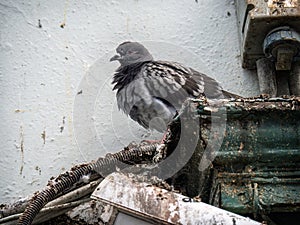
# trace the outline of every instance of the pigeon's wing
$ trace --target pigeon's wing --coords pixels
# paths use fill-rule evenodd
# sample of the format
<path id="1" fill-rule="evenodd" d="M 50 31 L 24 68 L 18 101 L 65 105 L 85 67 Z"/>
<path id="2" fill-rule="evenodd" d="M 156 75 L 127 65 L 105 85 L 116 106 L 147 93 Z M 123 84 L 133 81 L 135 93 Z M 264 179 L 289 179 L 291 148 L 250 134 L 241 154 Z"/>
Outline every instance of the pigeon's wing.
<path id="1" fill-rule="evenodd" d="M 143 64 L 139 71 L 132 67 L 128 72 L 136 71 L 129 76 L 134 78 L 119 90 L 117 94 L 117 100 L 119 108 L 123 110 L 128 115 L 144 127 L 148 128 L 151 121 L 155 118 L 160 118 L 165 123 L 169 123 L 176 113 L 181 107 L 183 102 L 189 97 L 193 97 L 195 98 L 204 95 L 209 98 L 220 98 L 222 95 L 222 89 L 218 83 L 213 79 L 190 68 L 182 66 L 181 64 L 173 62 L 161 61 L 152 61 Z M 155 125 L 155 129 L 159 130 Z"/>
<path id="2" fill-rule="evenodd" d="M 175 62 L 161 61 L 154 61 L 156 62 L 147 63 L 144 68 L 141 75 L 145 79 L 148 89 L 152 91 L 152 95 L 155 96 L 161 97 L 166 100 L 172 104 L 177 108 L 178 106 L 180 107 L 184 100 L 188 97 L 198 97 L 203 95 L 209 98 L 222 98 L 222 89 L 218 82 L 211 78 L 191 68 L 187 67 Z"/>
<path id="3" fill-rule="evenodd" d="M 186 67 L 178 63 L 174 62 L 161 62 L 168 66 L 174 67 L 177 71 L 183 70 L 186 73 L 182 74 L 186 79 L 186 82 L 183 86 L 184 89 L 187 90 L 191 97 L 199 97 L 197 96 L 203 95 L 207 97 L 208 98 L 222 98 L 222 88 L 218 82 L 214 79 L 189 67 Z"/>
<path id="4" fill-rule="evenodd" d="M 168 67 L 174 70 L 171 74 L 175 77 L 182 76 L 185 83 L 181 87 L 188 93 L 190 97 L 198 97 L 202 95 L 210 99 L 234 98 L 241 98 L 241 96 L 232 93 L 227 91 L 224 91 L 220 84 L 214 79 L 210 77 L 191 68 L 183 66 L 183 65 L 175 62 L 161 61 L 156 62 L 164 67 Z"/>

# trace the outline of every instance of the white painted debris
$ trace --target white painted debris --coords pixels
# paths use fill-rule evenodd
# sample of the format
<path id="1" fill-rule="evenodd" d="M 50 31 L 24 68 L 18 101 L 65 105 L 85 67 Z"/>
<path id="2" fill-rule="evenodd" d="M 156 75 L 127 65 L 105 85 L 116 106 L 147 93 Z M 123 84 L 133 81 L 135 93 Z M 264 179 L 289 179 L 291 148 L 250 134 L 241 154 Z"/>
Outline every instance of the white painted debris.
<path id="1" fill-rule="evenodd" d="M 128 177 L 127 175 L 119 173 L 113 173 L 100 183 L 92 195 L 92 198 L 100 200 L 110 204 L 127 213 L 130 215 L 145 219 L 146 220 L 162 224 L 203 225 L 211 224 L 218 225 L 259 225 L 260 223 L 233 213 L 221 209 L 201 202 L 190 201 L 190 199 L 185 196 L 154 186 L 149 183 L 135 181 L 133 176 Z"/>

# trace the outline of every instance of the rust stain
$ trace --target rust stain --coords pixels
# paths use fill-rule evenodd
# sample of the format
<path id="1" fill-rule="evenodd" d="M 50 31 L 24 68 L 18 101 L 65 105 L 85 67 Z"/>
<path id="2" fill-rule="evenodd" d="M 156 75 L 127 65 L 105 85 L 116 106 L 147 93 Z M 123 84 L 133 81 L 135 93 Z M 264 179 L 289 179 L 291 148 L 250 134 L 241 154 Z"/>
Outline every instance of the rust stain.
<path id="1" fill-rule="evenodd" d="M 22 175 L 24 166 L 24 136 L 23 127 L 21 124 L 20 129 L 20 142 L 21 158 L 21 165 L 20 169 L 19 174 Z"/>
<path id="2" fill-rule="evenodd" d="M 61 28 L 64 28 L 66 25 L 66 21 L 67 9 L 69 4 L 69 0 L 67 0 L 65 1 L 64 12 L 64 16 L 63 21 L 60 25 Z"/>
<path id="3" fill-rule="evenodd" d="M 179 213 L 176 211 L 176 213 L 174 213 L 174 215 L 170 217 L 171 222 L 173 223 L 177 223 L 178 225 L 178 222 L 180 219 Z M 178 210 L 180 209 L 176 209 Z"/>
<path id="4" fill-rule="evenodd" d="M 16 108 L 15 113 L 24 113 L 25 111 L 26 110 L 17 109 Z"/>

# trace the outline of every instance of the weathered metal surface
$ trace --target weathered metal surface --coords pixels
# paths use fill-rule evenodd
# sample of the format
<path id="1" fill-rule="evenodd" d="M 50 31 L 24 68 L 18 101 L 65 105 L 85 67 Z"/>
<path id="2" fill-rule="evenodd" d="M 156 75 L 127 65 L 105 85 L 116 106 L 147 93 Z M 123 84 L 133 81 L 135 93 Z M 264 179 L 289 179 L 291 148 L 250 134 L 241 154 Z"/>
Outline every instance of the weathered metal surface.
<path id="1" fill-rule="evenodd" d="M 192 196 L 200 195 L 205 202 L 239 214 L 266 215 L 271 213 L 300 212 L 300 166 L 300 97 L 286 98 L 269 98 L 261 96 L 256 98 L 238 99 L 222 102 L 207 102 L 200 100 L 191 100 L 196 104 L 200 118 L 200 141 L 194 154 L 187 165 L 179 173 L 179 177 L 175 179 L 188 194 L 192 192 Z M 213 134 L 223 140 L 221 146 L 209 154 L 205 153 L 206 149 L 205 143 L 209 141 L 212 126 L 211 122 L 215 116 L 222 117 L 222 113 L 227 119 L 222 121 L 227 124 L 225 130 Z M 211 165 L 205 170 L 199 170 L 203 157 L 210 157 Z M 183 183 L 179 179 L 187 179 Z M 185 151 L 184 146 L 181 151 Z"/>
<path id="2" fill-rule="evenodd" d="M 228 166 L 233 168 L 239 164 L 252 163 L 250 164 L 263 163 L 273 163 L 268 166 L 279 166 L 282 161 L 287 160 L 283 166 L 294 165 L 296 168 L 300 162 L 300 98 L 257 98 L 253 99 L 243 99 L 226 102 L 216 107 L 206 106 L 200 103 L 199 110 L 199 114 L 208 117 L 211 111 L 221 110 L 227 118 L 226 125 L 226 131 L 217 135 L 223 135 L 223 142 L 217 153 L 214 163 L 216 165 Z M 209 128 L 201 127 L 202 133 L 209 132 Z"/>
<path id="3" fill-rule="evenodd" d="M 211 204 L 239 214 L 264 214 L 280 212 L 300 212 L 300 184 L 299 171 L 289 171 L 273 172 L 263 171 L 261 172 L 235 173 L 223 172 L 219 172 L 214 179 L 214 190 L 211 194 Z M 221 199 L 221 201 L 217 201 L 217 199 Z"/>
<path id="4" fill-rule="evenodd" d="M 281 0 L 270 0 L 266 1 L 262 0 L 235 0 L 236 6 L 238 19 L 239 31 L 241 42 L 241 50 L 243 66 L 245 68 L 252 69 L 256 68 L 256 60 L 260 58 L 264 57 L 263 46 L 264 39 L 269 32 L 275 28 L 281 26 L 285 26 L 287 25 L 294 29 L 300 34 L 300 5 L 298 0 L 291 0 L 287 1 Z"/>
<path id="5" fill-rule="evenodd" d="M 226 129 L 222 145 L 215 154 L 215 158 L 213 162 L 214 172 L 212 176 L 213 183 L 211 187 L 210 198 L 209 203 L 233 212 L 241 214 L 266 214 L 280 212 L 300 212 L 300 167 L 300 102 L 299 98 L 261 98 L 236 100 L 229 102 L 223 104 L 218 110 L 222 110 L 227 114 Z M 203 110 L 200 114 L 209 114 L 202 105 Z M 208 111 L 217 111 L 210 106 Z"/>
<path id="6" fill-rule="evenodd" d="M 127 213 L 136 217 L 141 217 L 152 222 L 162 224 L 180 224 L 184 225 L 211 224 L 219 225 L 223 224 L 230 225 L 256 225 L 261 224 L 249 219 L 212 206 L 204 203 L 195 201 L 187 197 L 152 185 L 153 184 L 138 181 L 134 177 L 119 173 L 113 173 L 106 178 L 98 187 L 93 194 L 92 198 L 98 199 L 110 204 Z"/>
<path id="7" fill-rule="evenodd" d="M 284 101 L 252 102 L 241 102 L 242 107 L 236 103 L 236 106 L 229 106 L 227 113 L 228 118 L 226 131 L 223 143 L 217 154 L 215 164 L 234 166 L 233 163 L 236 165 L 240 163 L 251 163 L 252 165 L 258 163 L 272 163 L 268 166 L 283 166 L 288 167 L 292 166 L 297 167 L 300 162 L 300 113 L 299 106 L 296 102 L 283 100 Z M 287 162 L 283 165 L 279 165 L 283 160 Z"/>

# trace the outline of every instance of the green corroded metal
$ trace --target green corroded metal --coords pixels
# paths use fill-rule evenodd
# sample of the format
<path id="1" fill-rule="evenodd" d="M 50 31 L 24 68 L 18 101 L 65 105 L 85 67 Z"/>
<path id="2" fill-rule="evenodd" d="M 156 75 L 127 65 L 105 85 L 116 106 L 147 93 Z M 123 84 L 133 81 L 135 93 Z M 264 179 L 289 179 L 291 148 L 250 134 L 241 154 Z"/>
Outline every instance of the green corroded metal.
<path id="1" fill-rule="evenodd" d="M 278 212 L 300 212 L 300 109 L 299 99 L 256 99 L 235 101 L 224 103 L 215 108 L 222 111 L 227 114 L 226 130 L 222 144 L 216 153 L 213 163 L 213 171 L 209 202 L 214 205 L 236 213 L 260 215 Z M 199 115 L 209 115 L 210 110 L 206 110 L 207 107 L 200 104 L 199 111 Z"/>
<path id="2" fill-rule="evenodd" d="M 223 144 L 219 150 L 215 162 L 217 164 L 234 166 L 241 163 L 243 164 L 248 163 L 255 164 L 256 162 L 260 164 L 265 163 L 271 163 L 275 166 L 289 166 L 286 164 L 292 164 L 290 166 L 299 163 L 300 153 L 300 111 L 285 111 L 283 112 L 275 110 L 271 111 L 242 113 L 239 117 L 231 118 L 230 112 L 228 114 L 227 125 L 225 137 L 223 141 Z"/>
<path id="3" fill-rule="evenodd" d="M 200 176 L 196 176 L 194 172 L 188 175 L 193 182 L 194 194 L 196 186 L 196 178 L 201 177 L 200 196 L 206 199 L 205 195 L 209 195 L 207 202 L 211 204 L 236 213 L 242 214 L 267 215 L 271 213 L 300 212 L 300 98 L 257 98 L 255 99 L 242 99 L 216 103 L 209 103 L 205 100 L 196 100 L 198 113 L 201 121 L 201 138 L 194 157 L 190 160 L 189 171 L 197 168 L 201 155 L 205 150 L 203 143 L 209 136 L 213 116 L 226 116 L 226 128 L 224 133 L 219 133 L 223 138 L 221 146 L 214 154 L 212 168 L 208 171 L 200 172 Z M 218 111 L 219 113 L 212 113 Z"/>

